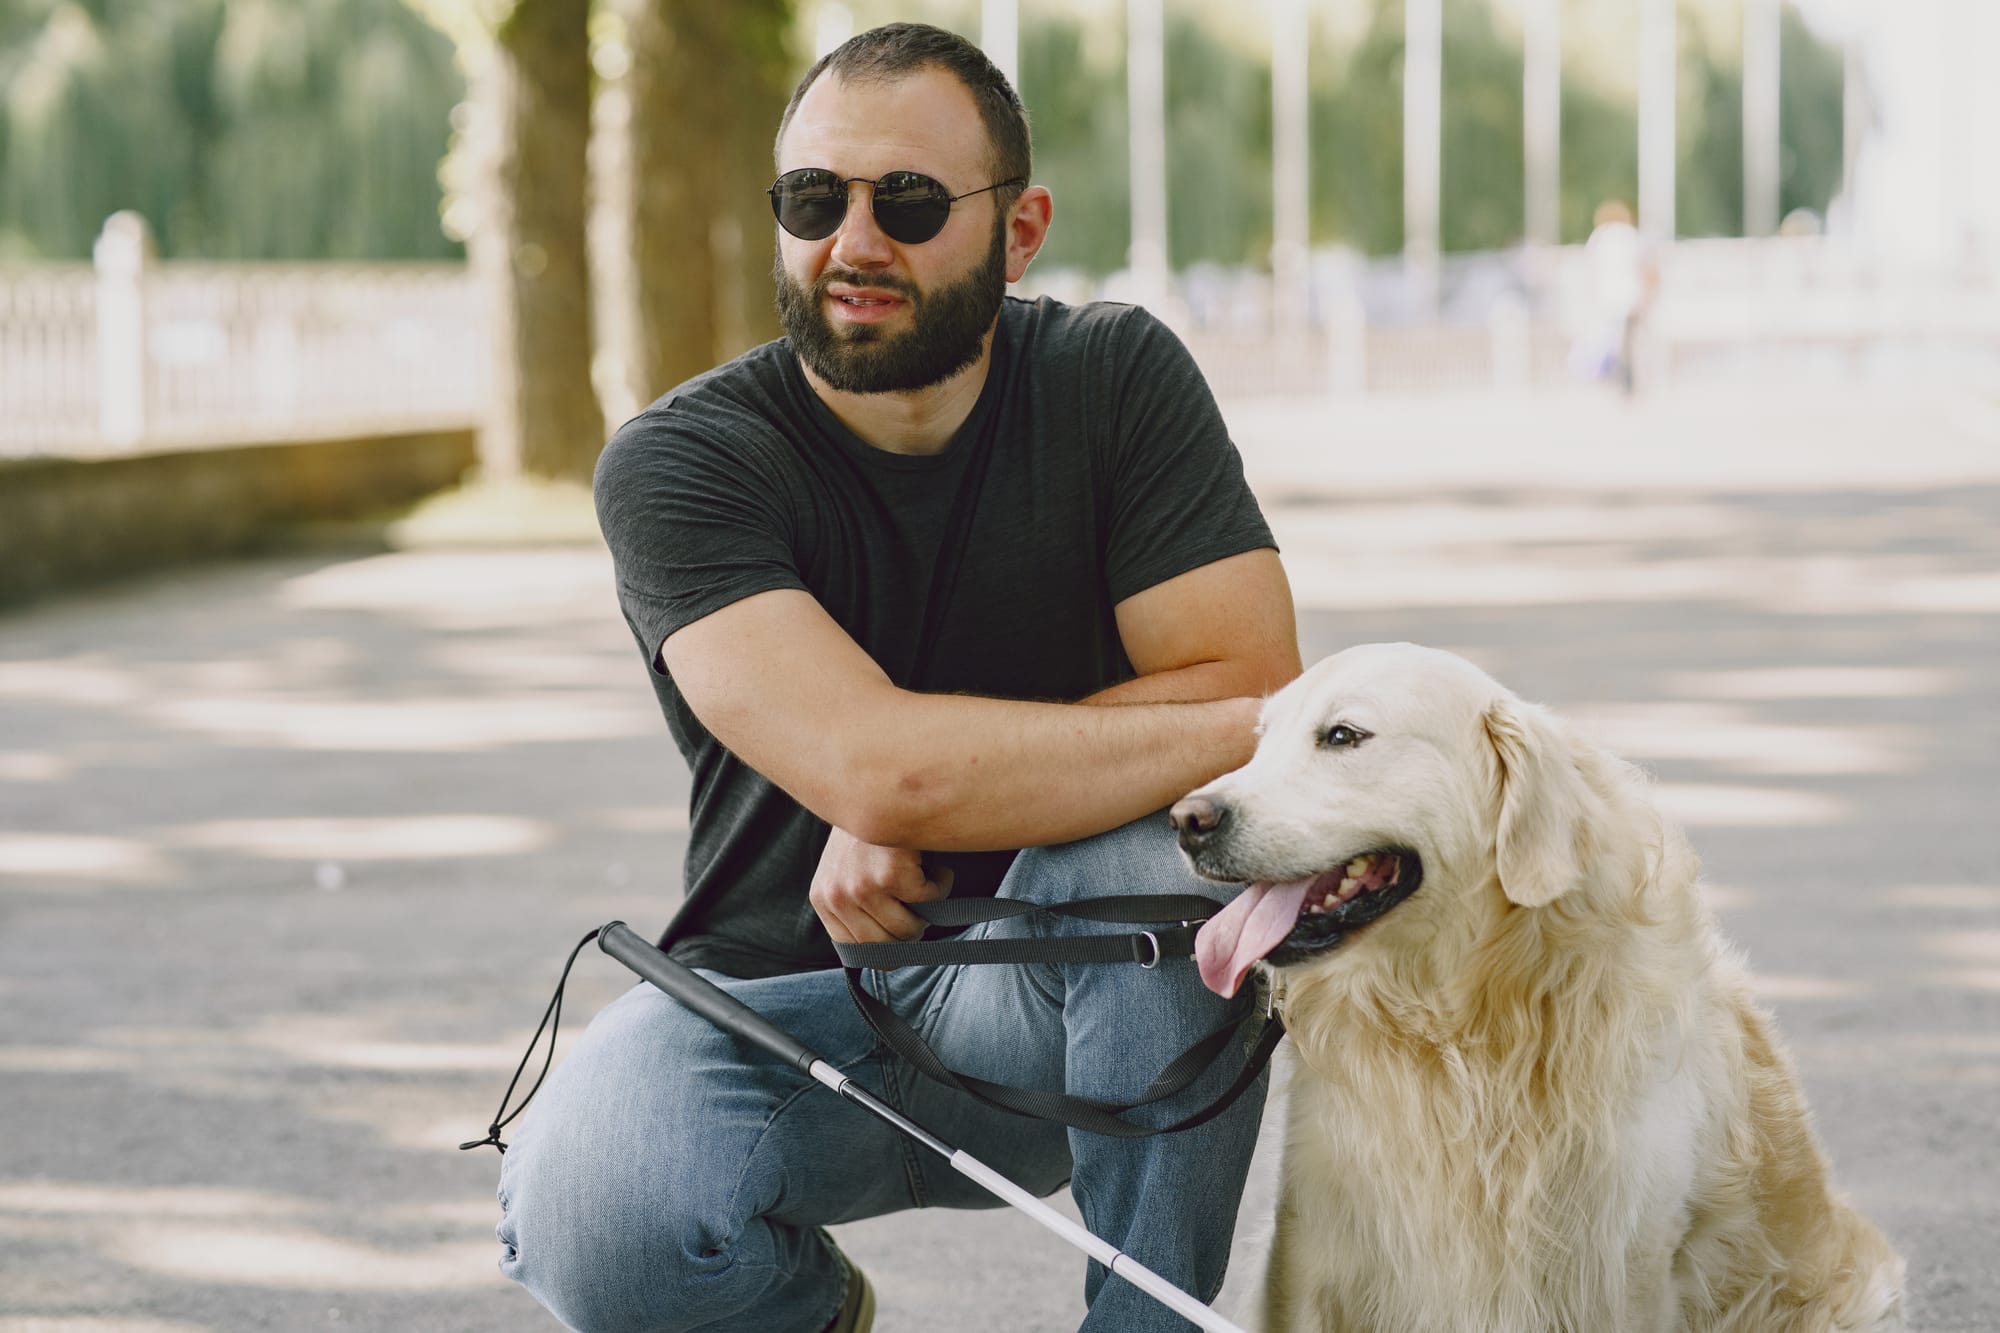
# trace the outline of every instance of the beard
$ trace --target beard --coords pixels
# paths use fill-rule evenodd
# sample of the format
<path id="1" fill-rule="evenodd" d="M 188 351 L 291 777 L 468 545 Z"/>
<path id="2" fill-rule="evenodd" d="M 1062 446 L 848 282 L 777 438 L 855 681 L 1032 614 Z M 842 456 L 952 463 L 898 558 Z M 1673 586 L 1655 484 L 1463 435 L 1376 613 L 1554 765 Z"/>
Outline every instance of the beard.
<path id="1" fill-rule="evenodd" d="M 841 270 L 823 272 L 809 288 L 795 281 L 785 267 L 781 250 L 773 264 L 777 312 L 794 350 L 819 379 L 836 391 L 860 394 L 914 392 L 949 380 L 976 362 L 1005 295 L 1005 227 L 997 224 L 986 258 L 966 276 L 926 294 L 904 279 Z M 888 291 L 909 302 L 912 317 L 907 328 L 893 333 L 871 324 L 836 328 L 825 312 L 829 286 L 836 282 Z"/>

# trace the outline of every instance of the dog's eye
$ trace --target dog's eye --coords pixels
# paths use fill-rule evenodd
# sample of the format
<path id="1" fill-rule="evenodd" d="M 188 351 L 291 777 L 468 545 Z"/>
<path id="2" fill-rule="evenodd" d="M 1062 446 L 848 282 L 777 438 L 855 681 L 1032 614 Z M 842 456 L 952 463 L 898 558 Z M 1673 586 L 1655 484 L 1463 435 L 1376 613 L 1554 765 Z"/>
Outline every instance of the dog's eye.
<path id="1" fill-rule="evenodd" d="M 1320 747 L 1329 749 L 1348 748 L 1357 746 L 1372 734 L 1347 724 L 1341 723 L 1327 728 L 1320 736 Z"/>

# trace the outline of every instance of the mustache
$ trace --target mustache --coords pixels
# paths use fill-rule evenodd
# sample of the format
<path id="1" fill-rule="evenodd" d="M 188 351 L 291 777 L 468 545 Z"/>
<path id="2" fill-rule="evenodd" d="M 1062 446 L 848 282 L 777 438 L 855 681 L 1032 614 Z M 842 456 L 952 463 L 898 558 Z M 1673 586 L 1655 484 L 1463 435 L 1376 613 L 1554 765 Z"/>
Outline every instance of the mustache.
<path id="1" fill-rule="evenodd" d="M 831 286 L 836 283 L 891 292 L 901 296 L 915 298 L 919 294 L 915 285 L 908 280 L 884 274 L 872 275 L 850 270 L 837 271 L 823 271 L 813 284 L 813 293 L 816 298 L 826 297 Z"/>

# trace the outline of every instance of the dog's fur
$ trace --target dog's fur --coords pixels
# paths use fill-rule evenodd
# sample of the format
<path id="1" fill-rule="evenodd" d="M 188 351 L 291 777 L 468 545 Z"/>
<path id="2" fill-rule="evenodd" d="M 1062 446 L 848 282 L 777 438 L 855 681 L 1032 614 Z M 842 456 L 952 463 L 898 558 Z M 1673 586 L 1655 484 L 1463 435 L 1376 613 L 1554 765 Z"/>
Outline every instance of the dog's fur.
<path id="1" fill-rule="evenodd" d="M 1901 1328 L 1903 1263 L 1879 1231 L 1836 1194 L 1787 1055 L 1697 892 L 1695 857 L 1653 806 L 1642 774 L 1569 735 L 1546 710 L 1522 702 L 1462 658 L 1402 643 L 1355 648 L 1324 661 L 1268 702 L 1254 759 L 1194 795 L 1226 808 L 1227 820 L 1191 859 L 1202 874 L 1233 881 L 1301 879 L 1381 846 L 1413 848 L 1423 860 L 1422 886 L 1406 901 L 1324 953 L 1270 971 L 1294 1054 L 1276 1231 L 1264 1292 L 1267 1328 L 1290 1330 L 1807 1333 Z M 1342 720 L 1373 735 L 1352 748 L 1321 745 L 1327 727 Z"/>

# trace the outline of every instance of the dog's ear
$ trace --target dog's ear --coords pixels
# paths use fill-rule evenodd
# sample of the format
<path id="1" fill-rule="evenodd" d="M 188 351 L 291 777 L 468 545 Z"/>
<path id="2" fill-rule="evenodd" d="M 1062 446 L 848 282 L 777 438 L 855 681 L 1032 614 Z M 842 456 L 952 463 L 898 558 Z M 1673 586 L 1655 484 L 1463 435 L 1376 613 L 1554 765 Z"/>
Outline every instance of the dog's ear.
<path id="1" fill-rule="evenodd" d="M 1494 858 L 1501 887 L 1509 901 L 1528 907 L 1543 906 L 1578 886 L 1588 867 L 1598 864 L 1612 818 L 1604 798 L 1586 775 L 1584 764 L 1595 757 L 1570 737 L 1543 708 L 1504 698 L 1490 706 L 1482 719 L 1497 759 L 1499 809 Z"/>

